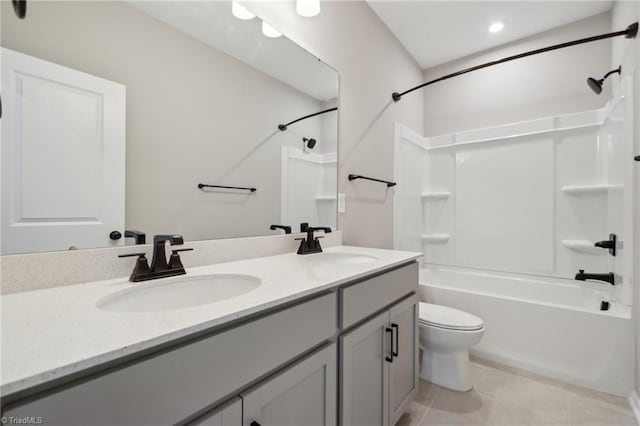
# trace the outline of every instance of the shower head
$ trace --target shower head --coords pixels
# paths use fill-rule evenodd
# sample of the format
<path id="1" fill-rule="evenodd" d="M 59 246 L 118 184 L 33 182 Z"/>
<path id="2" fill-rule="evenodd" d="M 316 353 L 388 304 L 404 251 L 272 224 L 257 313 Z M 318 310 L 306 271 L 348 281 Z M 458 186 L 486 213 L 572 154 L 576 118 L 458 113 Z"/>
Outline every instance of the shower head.
<path id="1" fill-rule="evenodd" d="M 597 94 L 600 94 L 602 90 L 602 85 L 604 81 L 604 79 L 597 80 L 593 78 L 589 77 L 588 79 L 587 77 L 587 83 L 591 90 Z"/>
<path id="2" fill-rule="evenodd" d="M 317 141 L 313 138 L 309 138 L 303 137 L 303 147 L 310 149 L 313 149 L 315 146 Z"/>
<path id="3" fill-rule="evenodd" d="M 604 81 L 612 74 L 616 73 L 621 74 L 621 65 L 616 69 L 608 72 L 600 79 L 591 78 L 591 77 L 587 78 L 587 84 L 593 91 L 595 93 L 599 95 L 602 91 L 602 86 Z"/>

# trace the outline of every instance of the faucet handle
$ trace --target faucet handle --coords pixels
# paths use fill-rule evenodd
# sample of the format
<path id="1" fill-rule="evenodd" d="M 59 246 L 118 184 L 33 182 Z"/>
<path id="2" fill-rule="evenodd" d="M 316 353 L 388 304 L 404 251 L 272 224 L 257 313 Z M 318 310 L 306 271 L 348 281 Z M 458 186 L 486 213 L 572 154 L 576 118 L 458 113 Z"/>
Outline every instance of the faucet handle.
<path id="1" fill-rule="evenodd" d="M 184 270 L 184 267 L 179 256 L 179 252 L 190 251 L 195 250 L 192 248 L 186 248 L 182 249 L 175 249 L 170 251 L 172 252 L 168 265 L 168 269 L 171 270 Z"/>
<path id="2" fill-rule="evenodd" d="M 137 256 L 142 259 L 146 257 L 146 253 L 130 253 L 132 254 L 128 254 L 118 255 L 119 259 L 120 258 L 132 257 Z"/>
<path id="3" fill-rule="evenodd" d="M 148 262 L 146 257 L 146 253 L 134 253 L 130 254 L 119 255 L 120 258 L 131 257 L 137 256 L 136 264 L 130 276 L 129 280 L 133 282 L 137 282 L 145 279 L 144 276 L 149 274 L 151 271 L 149 267 Z"/>

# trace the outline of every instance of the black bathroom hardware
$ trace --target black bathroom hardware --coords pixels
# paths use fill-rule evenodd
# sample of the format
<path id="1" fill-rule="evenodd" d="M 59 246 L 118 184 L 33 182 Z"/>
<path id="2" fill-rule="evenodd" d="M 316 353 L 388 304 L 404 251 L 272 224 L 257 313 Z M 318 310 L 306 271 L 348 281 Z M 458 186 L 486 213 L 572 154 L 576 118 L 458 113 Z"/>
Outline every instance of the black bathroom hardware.
<path id="1" fill-rule="evenodd" d="M 640 163 L 640 155 L 634 157 L 634 161 L 639 161 Z M 0 109 L 0 113 L 1 115 L 1 111 Z"/>
<path id="2" fill-rule="evenodd" d="M 308 138 L 304 137 L 302 138 L 303 144 L 303 150 L 306 149 L 313 149 L 315 146 L 317 141 L 313 138 Z"/>
<path id="3" fill-rule="evenodd" d="M 254 187 L 241 187 L 229 186 L 215 185 L 211 185 L 199 183 L 198 186 L 199 189 L 208 188 L 220 188 L 227 189 L 246 190 L 252 192 L 256 192 L 257 189 Z"/>
<path id="4" fill-rule="evenodd" d="M 276 224 L 270 226 L 271 231 L 272 230 L 281 229 L 286 233 L 284 234 L 291 234 L 292 231 L 291 226 L 281 225 L 274 225 Z"/>
<path id="5" fill-rule="evenodd" d="M 585 273 L 585 271 L 581 269 L 575 276 L 575 280 L 585 281 L 588 280 L 594 280 L 606 282 L 612 285 L 615 285 L 615 276 L 613 272 L 605 273 Z"/>
<path id="6" fill-rule="evenodd" d="M 309 229 L 309 224 L 306 222 L 302 222 L 304 223 L 300 223 L 300 232 L 307 232 L 308 227 Z"/>
<path id="7" fill-rule="evenodd" d="M 587 84 L 596 94 L 600 94 L 602 91 L 602 86 L 605 80 L 611 75 L 616 73 L 621 75 L 621 65 L 616 69 L 612 70 L 608 72 L 600 79 L 595 79 L 591 77 L 587 78 Z"/>
<path id="8" fill-rule="evenodd" d="M 600 308 L 601 311 L 608 311 L 610 308 L 610 302 L 608 301 L 603 301 L 605 300 L 601 301 Z"/>
<path id="9" fill-rule="evenodd" d="M 386 333 L 389 333 L 390 337 L 390 348 L 391 354 L 385 356 L 385 360 L 388 362 L 392 363 L 393 361 L 394 353 L 392 347 L 393 349 L 394 338 L 393 333 L 394 335 L 393 329 L 391 328 L 386 327 L 385 330 Z"/>
<path id="10" fill-rule="evenodd" d="M 184 243 L 183 237 L 178 235 L 154 235 L 154 246 L 151 266 L 149 266 L 145 253 L 138 253 L 119 255 L 120 258 L 139 256 L 129 279 L 130 281 L 135 282 L 187 274 L 179 256 L 179 252 L 194 250 L 192 248 L 178 249 L 173 249 L 169 262 L 167 262 L 165 252 L 165 245 L 167 241 L 172 245 L 180 245 Z"/>
<path id="11" fill-rule="evenodd" d="M 625 36 L 625 38 L 636 38 L 638 31 L 638 21 L 628 26 L 625 30 L 580 39 L 529 51 L 471 67 L 452 73 L 443 76 L 426 82 L 400 93 L 396 92 L 392 93 L 392 98 L 394 102 L 398 102 L 403 96 L 414 91 L 435 83 L 485 68 L 514 60 L 563 48 L 620 36 Z"/>
<path id="12" fill-rule="evenodd" d="M 399 325 L 394 323 L 391 324 L 392 329 L 394 329 L 395 333 L 395 347 L 392 351 L 392 356 L 397 357 L 399 356 Z"/>
<path id="13" fill-rule="evenodd" d="M 119 240 L 122 236 L 122 235 L 119 231 L 115 230 L 111 232 L 110 232 L 109 236 L 111 240 Z"/>
<path id="14" fill-rule="evenodd" d="M 320 253 L 323 251 L 319 241 L 319 239 L 324 237 L 314 237 L 314 231 L 322 231 L 325 233 L 330 233 L 332 228 L 326 227 L 311 227 L 307 225 L 305 231 L 307 234 L 307 238 L 297 238 L 294 240 L 300 241 L 300 244 L 296 254 L 303 255 L 315 253 Z"/>
<path id="15" fill-rule="evenodd" d="M 609 239 L 607 240 L 600 241 L 595 243 L 594 246 L 599 248 L 608 249 L 609 254 L 613 256 L 616 256 L 616 252 L 617 238 L 616 234 L 609 234 Z"/>
<path id="16" fill-rule="evenodd" d="M 262 426 L 261 424 L 256 421 L 252 421 L 250 424 L 250 426 Z"/>
<path id="17" fill-rule="evenodd" d="M 140 231 L 134 230 L 125 230 L 125 235 L 124 233 L 125 238 L 134 238 L 135 244 L 138 245 L 146 244 L 146 234 Z"/>
<path id="18" fill-rule="evenodd" d="M 351 181 L 358 179 L 362 179 L 367 180 L 384 183 L 388 186 L 386 187 L 392 187 L 397 185 L 397 183 L 395 182 L 388 181 L 364 176 L 360 175 L 353 174 L 349 174 L 348 176 L 348 180 Z"/>
<path id="19" fill-rule="evenodd" d="M 16 15 L 19 19 L 23 19 L 26 17 L 27 5 L 27 0 L 12 0 L 12 3 L 14 11 Z"/>
<path id="20" fill-rule="evenodd" d="M 288 127 L 289 126 L 300 121 L 317 116 L 323 114 L 333 111 L 337 111 L 339 109 L 336 107 L 334 107 L 311 114 L 304 116 L 289 122 L 285 124 L 279 124 L 277 128 L 281 131 L 286 131 Z"/>

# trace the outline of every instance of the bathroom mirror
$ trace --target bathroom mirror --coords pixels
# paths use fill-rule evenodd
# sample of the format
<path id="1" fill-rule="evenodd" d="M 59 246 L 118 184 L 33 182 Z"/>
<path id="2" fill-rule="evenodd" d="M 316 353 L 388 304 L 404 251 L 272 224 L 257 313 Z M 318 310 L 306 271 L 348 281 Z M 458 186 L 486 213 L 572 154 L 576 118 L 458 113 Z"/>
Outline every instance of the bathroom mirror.
<path id="1" fill-rule="evenodd" d="M 191 240 L 273 235 L 285 232 L 270 225 L 286 225 L 298 233 L 301 223 L 336 228 L 336 200 L 338 73 L 246 9 L 226 1 L 112 1 L 106 2 L 48 1 L 30 3 L 27 18 L 18 20 L 9 2 L 2 2 L 1 28 L 2 68 L 2 254 L 9 254 L 116 246 L 151 240 L 154 234 L 179 234 Z M 281 130 L 278 126 L 321 111 L 327 112 L 301 120 Z"/>

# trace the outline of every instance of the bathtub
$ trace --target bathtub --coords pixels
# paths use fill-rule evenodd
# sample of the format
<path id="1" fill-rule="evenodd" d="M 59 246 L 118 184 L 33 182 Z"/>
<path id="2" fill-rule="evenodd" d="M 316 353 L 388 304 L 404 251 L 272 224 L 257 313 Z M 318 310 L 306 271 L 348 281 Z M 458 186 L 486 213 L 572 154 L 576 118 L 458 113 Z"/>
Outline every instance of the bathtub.
<path id="1" fill-rule="evenodd" d="M 420 297 L 422 301 L 453 307 L 475 314 L 484 320 L 485 332 L 482 341 L 471 351 L 472 355 L 600 391 L 627 397 L 633 388 L 633 335 L 630 308 L 610 299 L 611 289 L 605 285 L 547 278 L 527 277 L 489 272 L 427 267 L 423 266 L 420 271 Z M 610 309 L 606 311 L 599 310 L 602 300 L 610 301 Z"/>

